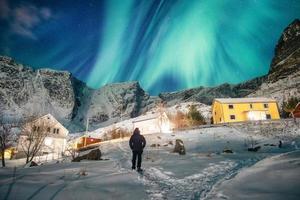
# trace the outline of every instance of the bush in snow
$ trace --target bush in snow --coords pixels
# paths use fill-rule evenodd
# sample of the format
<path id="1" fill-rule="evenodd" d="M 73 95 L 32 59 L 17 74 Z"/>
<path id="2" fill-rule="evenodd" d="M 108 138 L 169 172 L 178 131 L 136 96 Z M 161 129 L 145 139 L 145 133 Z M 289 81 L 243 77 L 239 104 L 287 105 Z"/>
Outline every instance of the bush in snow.
<path id="1" fill-rule="evenodd" d="M 290 117 L 290 113 L 293 112 L 293 111 L 298 103 L 300 102 L 300 98 L 296 97 L 292 97 L 290 98 L 286 101 L 283 102 L 281 112 L 282 112 L 281 114 L 283 118 L 287 118 Z"/>
<path id="2" fill-rule="evenodd" d="M 116 129 L 112 129 L 108 131 L 104 134 L 105 138 L 102 139 L 104 140 L 115 139 L 127 137 L 130 137 L 132 133 L 126 129 L 118 128 L 114 128 Z"/>
<path id="3" fill-rule="evenodd" d="M 191 126 L 206 124 L 205 119 L 199 111 L 197 110 L 196 105 L 191 105 L 187 114 L 188 121 Z"/>
<path id="4" fill-rule="evenodd" d="M 175 126 L 175 129 L 183 128 L 188 127 L 188 123 L 186 115 L 182 112 L 181 111 L 177 111 L 176 115 L 170 118 L 172 122 Z"/>

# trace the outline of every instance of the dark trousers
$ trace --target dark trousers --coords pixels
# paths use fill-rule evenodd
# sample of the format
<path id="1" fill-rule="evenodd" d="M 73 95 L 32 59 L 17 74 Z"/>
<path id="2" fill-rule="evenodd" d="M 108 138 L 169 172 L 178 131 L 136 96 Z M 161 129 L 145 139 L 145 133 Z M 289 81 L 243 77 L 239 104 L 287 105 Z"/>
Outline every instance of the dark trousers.
<path id="1" fill-rule="evenodd" d="M 136 158 L 138 159 L 137 163 L 137 167 L 138 169 L 141 168 L 142 156 L 143 151 L 132 151 L 133 155 L 132 153 L 132 169 L 135 169 L 136 167 Z"/>

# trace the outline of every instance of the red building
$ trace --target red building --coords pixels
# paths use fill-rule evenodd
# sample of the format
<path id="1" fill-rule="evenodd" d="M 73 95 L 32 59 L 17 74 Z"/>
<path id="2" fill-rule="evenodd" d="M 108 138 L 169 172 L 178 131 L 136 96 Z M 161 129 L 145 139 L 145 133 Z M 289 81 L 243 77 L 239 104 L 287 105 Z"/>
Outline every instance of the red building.
<path id="1" fill-rule="evenodd" d="M 89 146 L 90 145 L 101 142 L 102 141 L 101 139 L 89 137 L 84 136 L 82 137 L 81 137 L 77 140 L 76 145 L 76 149 L 78 149 Z"/>
<path id="2" fill-rule="evenodd" d="M 295 108 L 292 112 L 292 117 L 295 118 L 300 118 L 300 101 L 296 106 Z"/>

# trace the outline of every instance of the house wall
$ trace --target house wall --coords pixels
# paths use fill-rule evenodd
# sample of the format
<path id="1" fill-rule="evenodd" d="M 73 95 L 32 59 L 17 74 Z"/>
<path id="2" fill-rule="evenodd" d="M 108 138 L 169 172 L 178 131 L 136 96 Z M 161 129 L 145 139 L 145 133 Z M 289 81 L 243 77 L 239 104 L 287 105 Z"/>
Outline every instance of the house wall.
<path id="1" fill-rule="evenodd" d="M 223 114 L 224 122 L 233 122 L 248 121 L 248 112 L 251 111 L 260 112 L 271 115 L 271 119 L 280 119 L 277 103 L 275 102 L 269 102 L 263 103 L 259 102 L 261 103 L 235 103 L 229 104 L 227 103 L 221 104 L 222 110 L 224 112 L 220 112 Z M 235 115 L 235 119 L 231 119 L 230 117 L 231 115 Z M 268 108 L 264 108 L 264 104 L 268 104 Z M 233 109 L 229 109 L 229 105 L 233 105 Z M 251 109 L 250 104 L 252 104 L 252 108 Z"/>
<path id="2" fill-rule="evenodd" d="M 49 115 L 46 115 L 28 124 L 28 130 L 32 131 L 40 126 L 45 127 L 45 134 L 47 134 L 42 145 L 40 149 L 39 155 L 48 154 L 53 154 L 62 155 L 62 153 L 64 153 L 66 146 L 66 137 L 69 133 L 67 129 L 62 126 L 53 116 Z M 17 147 L 17 151 L 16 158 L 19 158 L 26 157 L 26 155 L 24 151 L 24 147 L 29 146 L 25 144 L 28 142 L 26 133 L 20 135 L 19 140 Z M 22 148 L 22 144 L 23 142 L 23 146 Z M 27 126 L 26 124 L 25 127 Z M 48 125 L 49 127 L 46 126 Z"/>
<path id="3" fill-rule="evenodd" d="M 159 120 L 156 117 L 155 119 L 151 119 L 142 121 L 136 122 L 133 123 L 133 129 L 138 128 L 139 128 L 139 129 L 142 135 L 143 134 L 147 134 L 160 132 Z"/>
<path id="4" fill-rule="evenodd" d="M 214 124 L 223 123 L 224 121 L 223 115 L 222 104 L 221 106 L 220 102 L 216 101 L 214 101 L 213 105 L 212 114 L 213 118 L 213 122 Z"/>

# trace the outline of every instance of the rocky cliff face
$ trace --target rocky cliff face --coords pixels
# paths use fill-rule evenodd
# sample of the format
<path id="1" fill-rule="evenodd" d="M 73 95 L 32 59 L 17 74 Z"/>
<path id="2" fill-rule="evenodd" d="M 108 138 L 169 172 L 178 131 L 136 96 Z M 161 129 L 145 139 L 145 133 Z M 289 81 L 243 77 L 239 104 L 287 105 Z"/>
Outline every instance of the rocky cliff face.
<path id="1" fill-rule="evenodd" d="M 291 97 L 300 97 L 300 20 L 298 19 L 294 21 L 285 29 L 276 46 L 274 58 L 272 60 L 269 73 L 267 77 L 267 80 L 262 83 L 257 90 L 247 96 L 263 96 L 276 98 L 280 104 L 284 101 L 288 100 Z"/>
<path id="2" fill-rule="evenodd" d="M 138 116 L 155 106 L 158 101 L 160 101 L 158 97 L 150 97 L 140 86 L 138 82 L 120 83 L 107 85 L 97 90 L 90 89 L 86 84 L 75 78 L 68 72 L 58 71 L 47 69 L 34 70 L 31 68 L 17 63 L 12 59 L 8 57 L 0 56 L 0 106 L 1 110 L 0 115 L 10 115 L 14 118 L 22 118 L 37 114 L 40 115 L 50 113 L 72 131 L 77 131 L 84 130 L 88 118 L 91 130 L 120 120 Z"/>
<path id="3" fill-rule="evenodd" d="M 1 114 L 10 115 L 18 117 L 22 117 L 32 115 L 38 113 L 47 113 L 51 111 L 53 113 L 61 120 L 69 120 L 74 106 L 74 93 L 72 88 L 72 84 L 70 80 L 71 75 L 67 72 L 60 72 L 48 69 L 35 70 L 17 63 L 8 57 L 0 57 L 0 100 Z"/>
<path id="4" fill-rule="evenodd" d="M 85 124 L 87 119 L 89 120 L 90 129 L 92 130 L 101 126 L 105 126 L 118 121 L 135 117 L 142 114 L 155 106 L 159 99 L 154 97 L 149 96 L 140 86 L 138 82 L 129 82 L 125 83 L 120 83 L 110 84 L 106 85 L 98 90 L 95 90 L 84 88 L 80 90 L 82 94 L 78 96 L 79 102 L 80 102 L 73 120 L 74 122 L 78 122 L 80 124 Z"/>
<path id="5" fill-rule="evenodd" d="M 230 84 L 226 83 L 215 87 L 200 87 L 182 91 L 169 93 L 162 93 L 158 95 L 162 100 L 166 101 L 169 106 L 171 106 L 181 102 L 185 102 L 196 101 L 207 104 L 212 104 L 213 99 L 217 97 L 219 98 L 238 97 L 242 97 L 250 94 L 257 90 L 262 83 L 267 80 L 267 76 L 257 78 L 253 79 L 240 84 Z"/>
<path id="6" fill-rule="evenodd" d="M 269 73 L 268 82 L 274 82 L 278 80 L 279 79 L 285 78 L 286 76 L 298 71 L 299 71 L 300 57 L 300 20 L 298 19 L 297 19 L 291 23 L 284 31 L 278 42 L 278 44 L 276 45 L 274 58 L 272 60 Z"/>

